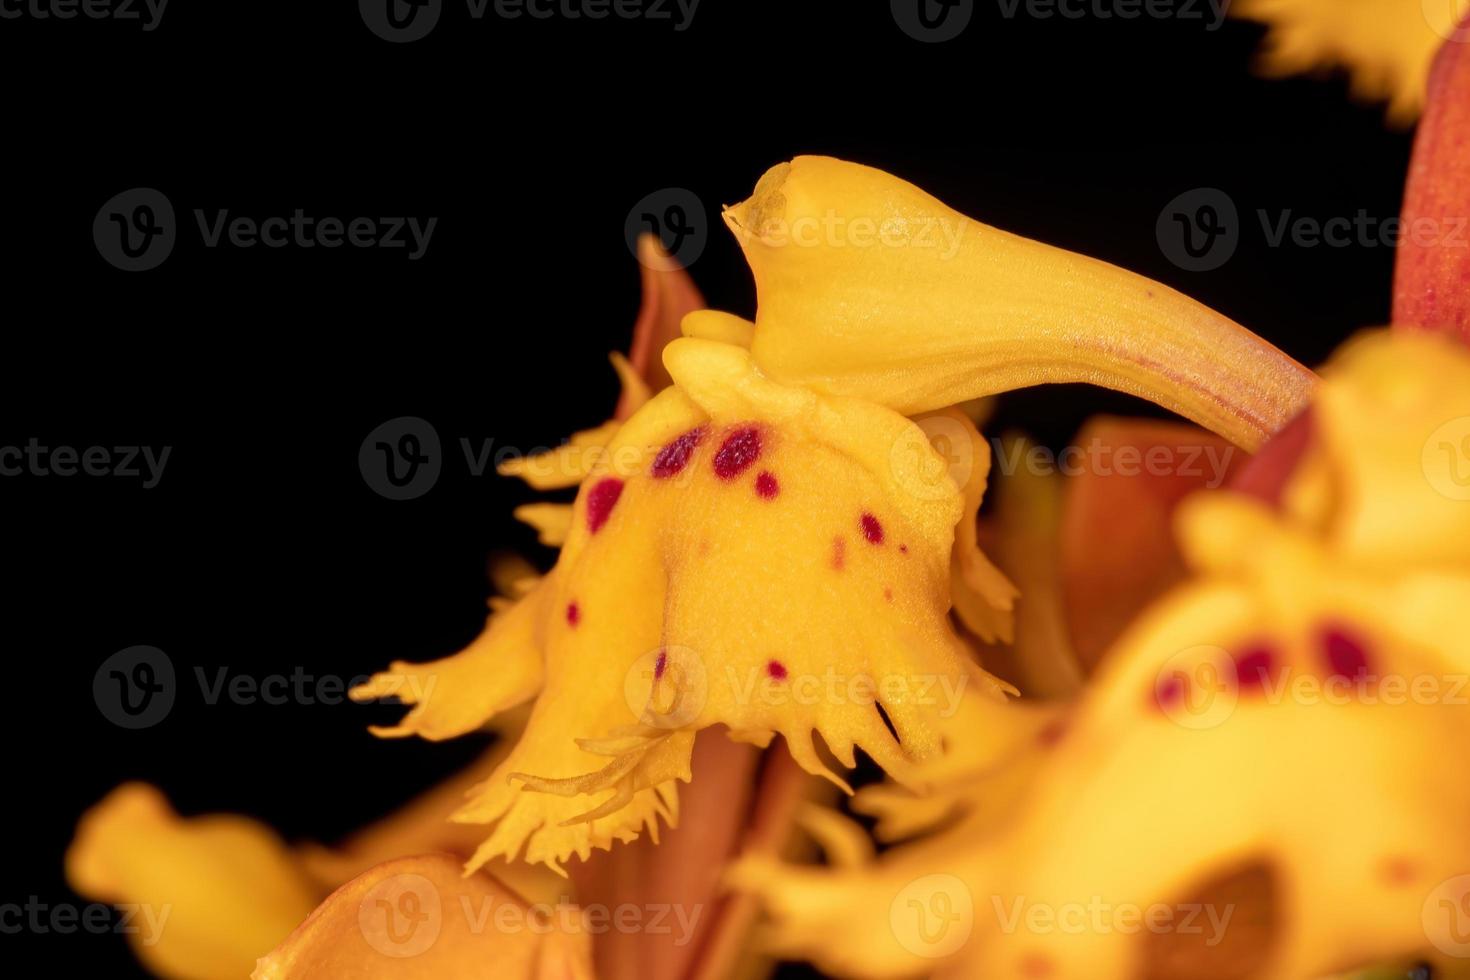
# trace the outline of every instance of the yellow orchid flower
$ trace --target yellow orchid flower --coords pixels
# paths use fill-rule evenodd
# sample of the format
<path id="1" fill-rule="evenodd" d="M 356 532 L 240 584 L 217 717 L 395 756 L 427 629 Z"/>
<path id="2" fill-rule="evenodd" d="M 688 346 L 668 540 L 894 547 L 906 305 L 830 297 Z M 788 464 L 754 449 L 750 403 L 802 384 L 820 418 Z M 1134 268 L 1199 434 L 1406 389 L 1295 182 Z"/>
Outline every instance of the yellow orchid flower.
<path id="1" fill-rule="evenodd" d="M 719 726 L 735 740 L 765 747 L 779 734 L 792 762 L 770 797 L 782 802 L 743 837 L 754 853 L 778 854 L 802 791 L 788 773 L 817 773 L 842 788 L 860 749 L 903 786 L 944 792 L 943 774 L 1024 758 L 1054 728 L 1055 708 L 1007 707 L 1013 688 L 979 667 L 977 649 L 1012 638 L 1016 590 L 980 549 L 977 519 L 990 474 L 990 450 L 963 403 L 1019 385 L 1084 379 L 1150 397 L 1252 449 L 1305 404 L 1315 376 L 1242 328 L 1155 282 L 967 220 L 901 180 L 855 164 L 808 156 L 774 169 L 729 217 L 756 274 L 761 307 L 755 323 L 709 309 L 679 316 L 695 294 L 645 242 L 646 307 L 631 362 L 613 356 L 625 390 L 618 417 L 551 452 L 502 467 L 539 488 L 580 487 L 574 505 L 533 504 L 518 512 L 561 555 L 545 576 L 506 567 L 483 634 L 461 654 L 428 664 L 395 664 L 353 693 L 360 700 L 397 695 L 411 710 L 382 737 L 452 738 L 496 725 L 508 735 L 477 771 L 449 829 L 419 821 L 443 812 L 443 792 L 342 849 L 289 848 L 259 825 L 232 818 L 177 818 L 155 794 L 139 808 L 130 790 L 106 801 L 87 819 L 72 852 L 73 882 L 89 895 L 207 894 L 227 890 L 259 919 L 226 935 L 231 919 L 211 912 L 172 932 L 148 961 L 167 976 L 228 977 L 253 964 L 259 977 L 478 969 L 484 930 L 447 928 L 441 953 L 406 966 L 370 938 L 397 910 L 414 922 L 428 900 L 513 907 L 545 924 L 532 905 L 552 886 L 524 869 L 539 864 L 575 877 L 566 894 L 580 902 L 609 888 L 593 851 L 652 845 L 683 804 L 676 784 L 694 779 L 702 757 L 715 790 L 721 763 L 748 774 L 750 755 L 724 756 L 697 733 Z M 541 941 L 505 940 L 510 974 L 579 976 L 591 956 L 608 976 L 639 960 L 635 951 L 604 965 L 616 939 L 590 946 L 570 926 Z M 753 906 L 743 897 L 707 929 L 714 963 L 733 959 Z M 831 216 L 838 238 L 782 243 L 773 235 Z M 153 877 L 117 858 L 133 835 L 151 842 Z M 1022 675 L 1039 678 L 1065 659 L 1027 646 Z M 467 860 L 463 885 L 445 877 L 443 851 Z M 351 932 L 351 909 L 378 908 L 383 918 Z M 220 850 L 250 839 L 248 868 Z M 324 904 L 287 937 L 284 926 L 325 896 Z M 946 253 L 926 252 L 930 235 L 945 234 Z M 424 893 L 404 886 L 404 875 L 431 883 Z M 659 350 L 667 386 L 646 359 Z M 268 935 L 276 950 L 250 964 Z M 721 839 L 742 840 L 737 821 Z"/>
<path id="2" fill-rule="evenodd" d="M 1253 447 L 1304 404 L 1312 374 L 1240 327 L 1166 288 L 1111 266 L 1005 234 L 958 215 L 907 183 L 875 170 L 827 158 L 803 157 L 773 169 L 727 217 L 755 270 L 760 310 L 754 326 L 717 311 L 691 315 L 662 355 L 672 383 L 621 424 L 584 432 L 560 450 L 506 467 L 539 487 L 582 486 L 572 511 L 522 511 L 563 548 L 556 567 L 463 654 L 425 665 L 395 664 L 356 692 L 360 698 L 424 691 L 401 723 L 378 734 L 442 739 L 475 729 L 498 711 L 535 697 L 527 732 L 501 768 L 454 817 L 493 828 L 470 864 L 517 855 L 555 867 L 676 819 L 676 781 L 689 781 L 693 733 L 716 724 L 759 746 L 780 733 L 798 764 L 847 788 L 826 758 L 852 768 L 859 747 L 898 780 L 941 752 L 946 728 L 999 702 L 1007 687 L 980 669 L 949 617 L 950 606 L 981 640 L 1008 638 L 1014 589 L 976 547 L 975 521 L 989 470 L 988 448 L 965 414 L 945 407 L 1021 384 L 1084 379 L 1149 396 Z M 931 432 L 968 462 L 958 477 L 931 443 Z"/>
<path id="3" fill-rule="evenodd" d="M 1378 332 L 1353 341 L 1330 364 L 1313 410 L 1318 437 L 1286 487 L 1283 510 L 1232 492 L 1197 495 L 1181 511 L 1177 529 L 1193 577 L 1133 624 L 1075 704 L 1045 719 L 1030 752 L 965 768 L 952 761 L 930 773 L 940 798 L 966 815 L 956 824 L 860 866 L 832 873 L 751 858 L 734 869 L 733 881 L 760 896 L 775 919 L 768 940 L 783 954 L 809 957 L 840 975 L 1078 977 L 1317 977 L 1399 957 L 1453 964 L 1470 949 L 1438 903 L 1453 911 L 1470 891 L 1470 796 L 1447 749 L 1470 739 L 1470 635 L 1458 623 L 1470 599 L 1470 479 L 1458 441 L 1470 430 L 1470 351 L 1441 338 Z M 933 802 L 881 786 L 860 801 L 890 839 L 932 830 L 943 815 Z"/>
<path id="4" fill-rule="evenodd" d="M 1228 9 L 1231 16 L 1265 23 L 1270 27 L 1261 57 L 1262 70 L 1271 75 L 1281 76 L 1342 67 L 1348 69 L 1354 94 L 1367 101 L 1386 101 L 1389 118 L 1400 125 L 1413 122 L 1425 104 L 1425 88 L 1435 54 L 1446 41 L 1463 42 L 1470 39 L 1461 20 L 1470 8 L 1465 0 L 1234 0 Z"/>

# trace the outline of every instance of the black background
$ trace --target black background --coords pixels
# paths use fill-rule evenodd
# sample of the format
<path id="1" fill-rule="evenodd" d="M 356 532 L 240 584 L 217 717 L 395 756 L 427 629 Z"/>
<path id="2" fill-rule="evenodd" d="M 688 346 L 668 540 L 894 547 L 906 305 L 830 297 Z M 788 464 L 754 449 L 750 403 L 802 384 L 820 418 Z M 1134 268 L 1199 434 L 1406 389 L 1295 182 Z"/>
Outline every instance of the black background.
<path id="1" fill-rule="evenodd" d="M 629 208 L 651 190 L 689 187 L 709 209 L 744 198 L 765 167 L 806 151 L 883 166 L 987 223 L 1116 262 L 1188 292 L 1314 363 L 1354 329 L 1387 319 L 1393 255 L 1389 247 L 1269 247 L 1255 211 L 1318 217 L 1397 214 L 1411 136 L 1385 126 L 1380 108 L 1350 104 L 1341 77 L 1267 82 L 1250 74 L 1261 28 L 1239 22 L 1006 19 L 986 0 L 960 39 L 926 46 L 899 31 L 886 2 L 703 0 L 688 31 L 652 21 L 471 20 L 454 0 L 427 39 L 395 46 L 370 34 L 353 2 L 172 4 L 152 33 L 131 22 L 0 20 L 4 111 L 4 336 L 0 445 L 172 446 L 158 487 L 118 478 L 0 477 L 8 741 L 0 902 L 78 903 L 61 878 L 61 858 L 79 814 L 124 779 L 159 783 L 183 813 L 235 810 L 263 818 L 291 838 L 331 839 L 377 816 L 475 754 L 476 745 L 373 741 L 363 726 L 398 715 L 391 706 L 204 704 L 192 671 L 353 677 L 396 658 L 425 659 L 450 653 L 475 635 L 484 613 L 486 554 L 502 548 L 550 558 L 508 512 L 532 494 L 515 484 L 467 473 L 457 440 L 529 450 L 604 419 L 617 393 L 605 352 L 626 347 L 638 301 L 638 273 L 622 234 Z M 263 218 L 302 208 L 314 216 L 437 216 L 427 256 L 410 263 L 402 251 L 203 248 L 191 219 L 195 207 Z M 109 654 L 137 643 L 163 648 L 181 675 L 179 701 L 164 723 L 135 733 L 111 726 L 92 701 L 92 674 Z M 163 190 L 180 216 L 179 245 L 158 270 L 129 274 L 108 266 L 92 242 L 91 221 L 108 197 L 138 185 Z M 384 500 L 366 486 L 356 464 L 360 442 L 380 422 L 407 414 L 429 419 L 445 444 L 445 473 L 430 493 L 409 503 Z M 1225 189 L 1243 215 L 1240 251 L 1219 271 L 1184 273 L 1159 250 L 1154 223 L 1171 197 L 1204 185 Z M 1057 443 L 1089 412 L 1145 410 L 1120 396 L 1066 387 L 1008 397 L 1002 417 Z M 0 935 L 0 953 L 129 977 L 137 967 L 113 936 Z M 713 306 L 751 315 L 754 294 L 734 243 L 717 223 L 691 271 Z"/>

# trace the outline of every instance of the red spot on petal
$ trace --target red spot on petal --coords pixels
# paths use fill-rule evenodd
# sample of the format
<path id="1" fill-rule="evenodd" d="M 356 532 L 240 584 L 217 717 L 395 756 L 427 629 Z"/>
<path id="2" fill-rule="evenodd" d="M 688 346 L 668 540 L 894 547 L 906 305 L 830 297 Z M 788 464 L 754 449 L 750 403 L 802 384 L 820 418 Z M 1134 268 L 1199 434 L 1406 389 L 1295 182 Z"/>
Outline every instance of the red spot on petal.
<path id="1" fill-rule="evenodd" d="M 1067 725 L 1063 720 L 1058 719 L 1047 724 L 1037 735 L 1037 741 L 1044 748 L 1052 748 L 1060 742 L 1066 733 Z"/>
<path id="2" fill-rule="evenodd" d="M 1369 660 L 1366 647 L 1359 639 L 1346 630 L 1335 627 L 1329 627 L 1322 632 L 1323 652 L 1332 675 L 1348 679 L 1359 679 L 1369 675 Z"/>
<path id="3" fill-rule="evenodd" d="M 618 478 L 603 478 L 588 491 L 586 512 L 589 531 L 595 535 L 607 521 L 623 490 L 623 481 Z"/>
<path id="4" fill-rule="evenodd" d="M 889 602 L 893 602 L 893 595 L 891 587 L 885 587 L 883 591 L 884 598 Z"/>
<path id="5" fill-rule="evenodd" d="M 719 478 L 727 481 L 733 479 L 754 463 L 761 455 L 762 441 L 760 428 L 748 426 L 736 430 L 727 436 L 715 454 L 713 461 L 714 471 Z"/>
<path id="6" fill-rule="evenodd" d="M 1179 704 L 1183 699 L 1186 689 L 1186 680 L 1181 674 L 1174 674 L 1156 684 L 1153 694 L 1155 702 L 1160 709 L 1167 711 Z"/>
<path id="7" fill-rule="evenodd" d="M 845 539 L 841 536 L 837 536 L 833 541 L 832 547 L 831 566 L 836 570 L 841 571 L 845 566 L 845 558 L 846 550 Z"/>
<path id="8" fill-rule="evenodd" d="M 775 498 L 780 492 L 779 484 L 775 476 L 768 471 L 763 471 L 757 475 L 755 483 L 755 491 L 761 498 L 769 500 Z"/>
<path id="9" fill-rule="evenodd" d="M 566 620 L 571 627 L 577 626 L 580 620 L 580 611 L 577 603 L 574 601 L 568 604 L 566 608 Z"/>
<path id="10" fill-rule="evenodd" d="M 702 426 L 684 433 L 663 447 L 656 456 L 649 471 L 655 479 L 664 479 L 674 476 L 686 467 L 693 453 L 705 436 L 706 428 Z"/>
<path id="11" fill-rule="evenodd" d="M 776 660 L 770 660 L 767 664 L 767 671 L 770 677 L 777 680 L 784 680 L 788 675 L 787 670 L 783 664 Z"/>
<path id="12" fill-rule="evenodd" d="M 884 533 L 882 525 L 876 517 L 870 513 L 864 512 L 861 516 L 860 521 L 864 537 L 872 544 L 881 545 L 884 540 Z"/>
<path id="13" fill-rule="evenodd" d="M 1390 856 L 1383 860 L 1381 866 L 1381 873 L 1383 878 L 1389 885 L 1398 886 L 1412 884 L 1418 875 L 1415 863 L 1406 857 L 1398 856 Z"/>
<path id="14" fill-rule="evenodd" d="M 1241 693 L 1254 692 L 1264 687 L 1269 681 L 1274 662 L 1274 657 L 1271 651 L 1264 647 L 1254 647 L 1234 658 L 1236 680 Z"/>
<path id="15" fill-rule="evenodd" d="M 656 680 L 662 678 L 667 666 L 667 651 L 660 651 L 655 663 L 654 676 Z"/>
<path id="16" fill-rule="evenodd" d="M 908 554 L 908 549 L 906 543 L 901 543 L 899 546 L 899 551 L 904 554 Z"/>
<path id="17" fill-rule="evenodd" d="M 1051 961 L 1043 955 L 1033 954 L 1024 958 L 1020 964 L 1021 976 L 1033 980 L 1040 980 L 1052 976 L 1053 968 Z"/>

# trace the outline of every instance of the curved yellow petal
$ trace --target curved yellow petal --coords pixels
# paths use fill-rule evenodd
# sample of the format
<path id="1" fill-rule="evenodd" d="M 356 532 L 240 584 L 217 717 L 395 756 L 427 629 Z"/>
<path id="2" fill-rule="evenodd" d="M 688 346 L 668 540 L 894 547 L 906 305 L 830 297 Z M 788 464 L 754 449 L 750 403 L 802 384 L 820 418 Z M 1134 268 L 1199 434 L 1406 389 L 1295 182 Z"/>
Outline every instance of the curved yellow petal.
<path id="1" fill-rule="evenodd" d="M 457 858 L 446 854 L 396 859 L 379 865 L 340 887 L 275 949 L 258 961 L 251 980 L 315 980 L 322 977 L 351 977 L 357 980 L 438 980 L 445 977 L 494 980 L 591 980 L 590 936 L 575 906 L 562 904 L 533 908 L 485 874 L 462 876 Z"/>
<path id="2" fill-rule="evenodd" d="M 132 782 L 119 787 L 84 815 L 66 857 L 67 878 L 75 891 L 93 900 L 135 906 L 129 939 L 141 961 L 156 975 L 181 980 L 234 980 L 249 973 L 257 957 L 281 940 L 316 904 L 322 892 L 302 870 L 284 843 L 265 827 L 248 818 L 226 815 L 182 819 L 155 788 Z"/>
<path id="3" fill-rule="evenodd" d="M 374 733 L 387 738 L 417 735 L 434 741 L 459 736 L 482 726 L 497 714 L 535 697 L 544 682 L 544 615 L 555 587 L 543 578 L 526 596 L 488 618 L 486 629 L 467 649 L 453 656 L 422 664 L 396 662 L 349 693 L 356 702 L 393 698 L 414 707 L 397 726 L 373 728 Z"/>
<path id="4" fill-rule="evenodd" d="M 757 328 L 752 348 L 756 363 L 774 379 L 827 393 L 862 397 L 911 414 L 1002 391 L 1048 382 L 1089 382 L 1149 398 L 1252 450 L 1303 407 L 1314 384 L 1313 374 L 1237 324 L 1164 286 L 1105 263 L 1015 236 L 962 216 L 911 184 L 872 168 L 824 157 L 803 156 L 767 171 L 750 199 L 724 212 L 754 273 L 758 297 Z"/>

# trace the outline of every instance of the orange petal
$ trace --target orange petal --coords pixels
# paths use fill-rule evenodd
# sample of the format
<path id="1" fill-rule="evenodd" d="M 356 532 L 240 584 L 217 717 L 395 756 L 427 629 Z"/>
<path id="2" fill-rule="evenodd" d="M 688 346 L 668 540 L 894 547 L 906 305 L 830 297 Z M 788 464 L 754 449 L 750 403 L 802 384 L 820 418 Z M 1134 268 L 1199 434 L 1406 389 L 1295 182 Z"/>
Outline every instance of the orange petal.
<path id="1" fill-rule="evenodd" d="M 1230 483 L 1232 490 L 1259 498 L 1273 505 L 1279 504 L 1286 485 L 1314 439 L 1312 411 L 1308 407 L 1266 443 L 1258 453 L 1238 468 Z"/>
<path id="2" fill-rule="evenodd" d="M 1416 137 L 1403 210 L 1403 237 L 1397 250 L 1393 310 L 1394 324 L 1455 333 L 1470 342 L 1470 232 L 1465 228 L 1470 211 L 1470 98 L 1470 43 L 1470 17 L 1466 18 L 1455 35 L 1440 48 L 1429 83 L 1427 106 Z M 1423 228 L 1422 238 L 1414 229 Z"/>
<path id="3" fill-rule="evenodd" d="M 635 326 L 628 359 L 634 369 L 655 392 L 668 386 L 672 381 L 662 362 L 661 353 L 666 344 L 681 336 L 680 323 L 685 315 L 706 306 L 704 300 L 687 272 L 666 252 L 656 236 L 646 233 L 639 237 L 638 252 L 642 281 L 642 303 Z M 625 392 L 620 399 L 615 417 L 622 420 L 632 413 L 628 397 Z"/>
<path id="4" fill-rule="evenodd" d="M 252 980 L 308 980 L 325 977 L 350 977 L 356 980 L 437 980 L 448 977 L 458 980 L 528 980 L 532 978 L 591 980 L 590 941 L 574 905 L 533 908 L 486 874 L 462 876 L 459 859 L 448 854 L 395 859 L 377 866 L 333 892 L 282 944 L 258 962 Z"/>
<path id="5" fill-rule="evenodd" d="M 1063 479 L 1059 474 L 1042 474 L 1022 466 L 996 482 L 994 511 L 981 525 L 980 545 L 1019 592 L 1015 605 L 1014 641 L 984 646 L 982 660 L 988 669 L 1015 685 L 1024 696 L 1042 699 L 1062 699 L 1076 694 L 1085 679 L 1066 631 L 1059 566 Z M 1024 458 L 1030 444 L 1018 439 L 1006 439 L 999 451 L 1004 459 Z M 956 612 L 963 620 L 960 590 L 955 590 Z"/>
<path id="6" fill-rule="evenodd" d="M 1076 441 L 1081 471 L 1068 480 L 1061 537 L 1061 572 L 1067 617 L 1076 654 L 1087 668 L 1095 667 L 1105 651 L 1147 604 L 1184 577 L 1184 567 L 1173 538 L 1172 513 L 1181 498 L 1201 488 L 1222 486 L 1244 456 L 1226 441 L 1197 427 L 1169 422 L 1100 418 L 1085 424 Z"/>
<path id="7" fill-rule="evenodd" d="M 149 970 L 162 976 L 198 980 L 231 980 L 246 975 L 262 952 L 281 940 L 311 910 L 323 892 L 297 865 L 286 845 L 266 827 L 248 818 L 226 814 L 182 819 L 155 788 L 138 782 L 122 785 L 84 815 L 66 858 L 67 879 L 78 893 L 95 900 L 137 906 L 136 931 L 129 935 L 136 953 Z"/>
<path id="8" fill-rule="evenodd" d="M 760 753 L 755 747 L 730 740 L 723 732 L 707 731 L 696 739 L 692 766 L 701 775 L 680 794 L 681 824 L 666 831 L 657 845 L 649 836 L 569 866 L 582 904 L 614 908 L 627 902 L 639 907 L 654 905 L 669 908 L 666 932 L 613 930 L 599 937 L 596 946 L 597 973 L 601 980 L 672 980 L 686 975 L 715 918 L 716 893 L 724 860 L 733 855 L 749 814 Z"/>

